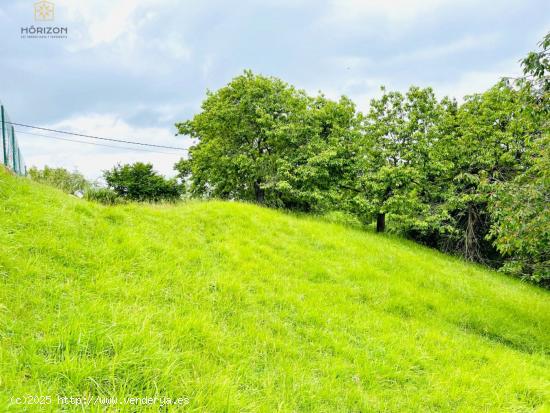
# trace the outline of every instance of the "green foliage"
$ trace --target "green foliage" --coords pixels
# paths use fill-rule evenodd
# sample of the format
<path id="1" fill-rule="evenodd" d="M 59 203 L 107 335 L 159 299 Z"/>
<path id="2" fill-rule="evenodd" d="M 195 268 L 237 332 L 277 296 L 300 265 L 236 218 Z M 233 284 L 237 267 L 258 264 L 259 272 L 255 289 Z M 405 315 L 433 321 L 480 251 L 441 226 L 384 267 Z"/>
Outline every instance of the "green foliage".
<path id="1" fill-rule="evenodd" d="M 361 186 L 365 195 L 365 210 L 376 216 L 390 214 L 394 229 L 422 242 L 446 251 L 457 253 L 470 260 L 496 265 L 502 260 L 487 237 L 493 222 L 488 207 L 489 196 L 497 183 L 510 180 L 523 171 L 527 162 L 524 155 L 534 136 L 541 127 L 540 117 L 534 116 L 530 104 L 532 100 L 531 89 L 526 85 L 516 88 L 504 81 L 484 93 L 471 96 L 460 106 L 447 98 L 438 103 L 430 89 L 411 88 L 405 96 L 398 92 L 385 93 L 380 99 L 372 101 L 365 128 L 358 165 Z"/>
<path id="2" fill-rule="evenodd" d="M 55 187 L 67 193 L 72 194 L 78 191 L 85 191 L 92 186 L 84 177 L 82 174 L 76 171 L 71 172 L 63 168 L 52 168 L 45 165 L 44 169 L 39 169 L 36 167 L 31 167 L 28 171 L 28 175 L 32 180 Z"/>
<path id="3" fill-rule="evenodd" d="M 550 135 L 545 137 L 527 153 L 532 159 L 532 165 L 514 179 L 499 185 L 491 200 L 490 210 L 495 221 L 489 235 L 493 238 L 498 249 L 505 257 L 509 257 L 505 266 L 504 270 L 536 281 L 546 285 L 550 285 Z"/>
<path id="4" fill-rule="evenodd" d="M 448 249 L 456 251 L 468 259 L 497 265 L 501 259 L 486 238 L 492 224 L 492 218 L 488 209 L 489 196 L 497 183 L 511 180 L 524 170 L 526 163 L 525 154 L 540 125 L 528 109 L 531 96 L 529 87 L 517 89 L 504 82 L 500 82 L 486 92 L 468 97 L 455 113 L 450 113 L 445 120 L 444 132 L 434 149 L 440 156 L 441 162 L 448 162 L 448 171 L 442 175 L 444 192 L 444 207 L 447 212 L 446 224 L 453 229 L 442 238 Z"/>
<path id="5" fill-rule="evenodd" d="M 412 86 L 404 97 L 400 92 L 385 92 L 381 98 L 372 100 L 369 113 L 366 117 L 365 133 L 359 144 L 357 165 L 359 169 L 356 183 L 360 188 L 359 193 L 368 215 L 378 217 L 378 231 L 384 231 L 385 217 L 389 212 L 402 227 L 409 227 L 428 211 L 429 207 L 423 198 L 434 167 L 430 161 L 430 151 L 437 137 L 437 126 L 442 114 L 443 110 L 430 88 L 423 89 Z"/>
<path id="6" fill-rule="evenodd" d="M 175 201 L 181 198 L 183 191 L 183 186 L 179 184 L 175 179 L 166 179 L 162 176 L 153 170 L 152 164 L 148 164 L 137 162 L 133 164 L 118 165 L 112 169 L 104 172 L 104 178 L 111 189 L 120 197 L 131 201 L 146 202 Z"/>
<path id="7" fill-rule="evenodd" d="M 186 134 L 199 141 L 190 151 L 189 159 L 180 161 L 176 166 L 182 179 L 190 179 L 192 193 L 196 196 L 252 201 L 267 205 L 308 211 L 322 209 L 334 203 L 339 195 L 333 186 L 350 167 L 350 140 L 359 132 L 352 129 L 357 123 L 354 104 L 344 97 L 338 102 L 333 102 L 322 96 L 312 98 L 278 79 L 254 74 L 248 70 L 215 93 L 210 92 L 202 105 L 202 111 L 191 120 L 176 125 L 180 134 Z"/>
<path id="8" fill-rule="evenodd" d="M 180 409 L 90 405 L 90 411 L 289 412 L 545 412 L 550 406 L 550 292 L 395 237 L 330 224 L 314 217 L 297 216 L 238 202 L 193 202 L 170 205 L 126 204 L 112 207 L 79 200 L 0 171 L 0 405 L 5 412 L 25 411 L 11 398 L 32 395 L 107 397 L 189 397 L 189 405 Z M 45 411 L 87 412 L 87 406 L 44 406 Z"/>
<path id="9" fill-rule="evenodd" d="M 124 199 L 119 196 L 112 188 L 90 187 L 84 194 L 84 198 L 89 201 L 98 202 L 107 205 L 113 205 L 117 204 L 124 203 Z"/>
<path id="10" fill-rule="evenodd" d="M 539 44 L 541 50 L 536 52 L 530 52 L 526 58 L 522 60 L 522 65 L 524 69 L 525 79 L 531 83 L 539 98 L 543 98 L 548 99 L 548 93 L 550 93 L 550 32 L 548 32 Z"/>
<path id="11" fill-rule="evenodd" d="M 290 129 L 294 119 L 304 110 L 306 103 L 305 95 L 277 79 L 253 75 L 250 71 L 234 79 L 230 84 L 214 93 L 210 92 L 202 105 L 202 111 L 191 120 L 176 125 L 180 133 L 199 139 L 199 143 L 190 150 L 190 161 L 178 163 L 178 169 L 183 178 L 191 171 L 192 186 L 191 191 L 197 195 L 205 195 L 226 199 L 239 199 L 271 204 L 276 203 L 276 196 L 265 187 L 274 184 L 277 159 L 288 149 L 294 137 L 281 131 Z"/>

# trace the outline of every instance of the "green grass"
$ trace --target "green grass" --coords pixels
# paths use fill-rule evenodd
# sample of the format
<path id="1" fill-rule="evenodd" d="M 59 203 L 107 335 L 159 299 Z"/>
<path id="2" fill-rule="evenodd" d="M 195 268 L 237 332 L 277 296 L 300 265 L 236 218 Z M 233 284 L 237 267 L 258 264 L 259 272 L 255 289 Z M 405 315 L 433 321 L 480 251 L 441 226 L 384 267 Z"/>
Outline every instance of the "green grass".
<path id="1" fill-rule="evenodd" d="M 379 235 L 312 218 L 299 217 L 246 204 L 225 202 L 191 202 L 176 206 L 129 205 L 108 207 L 90 203 L 0 171 L 0 411 L 41 411 L 37 406 L 15 405 L 11 397 L 51 395 L 54 403 L 40 407 L 45 411 L 58 411 L 57 396 L 154 397 L 188 397 L 189 405 L 177 411 L 216 412 L 515 412 L 548 411 L 550 404 L 550 292 L 394 237 Z M 120 405 L 110 411 L 159 411 L 159 405 L 139 408 Z M 84 411 L 110 410 L 104 405 L 63 407 L 67 410 Z"/>

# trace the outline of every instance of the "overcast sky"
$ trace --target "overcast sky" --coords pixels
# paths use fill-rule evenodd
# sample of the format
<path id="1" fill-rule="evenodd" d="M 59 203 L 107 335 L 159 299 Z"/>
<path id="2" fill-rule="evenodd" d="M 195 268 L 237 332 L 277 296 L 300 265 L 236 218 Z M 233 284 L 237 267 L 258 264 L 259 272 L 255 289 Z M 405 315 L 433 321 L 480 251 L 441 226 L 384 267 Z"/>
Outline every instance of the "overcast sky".
<path id="1" fill-rule="evenodd" d="M 0 97 L 13 121 L 100 136 L 123 138 L 164 145 L 185 147 L 190 145 L 188 138 L 175 136 L 174 122 L 186 120 L 199 110 L 207 89 L 216 90 L 246 69 L 280 78 L 311 93 L 321 91 L 333 99 L 343 94 L 351 97 L 363 111 L 382 85 L 404 91 L 409 85 L 432 86 L 438 95 L 461 96 L 485 90 L 501 77 L 519 74 L 519 60 L 530 51 L 550 28 L 550 2 L 546 0 L 501 0 L 497 1 L 461 0 L 266 0 L 250 1 L 100 0 L 55 0 L 55 21 L 41 23 L 34 20 L 34 1 L 1 1 L 0 9 Z M 27 165 L 75 167 L 93 179 L 118 162 L 149 161 L 163 174 L 173 174 L 172 167 L 180 155 L 115 149 L 55 140 L 19 133 L 18 137 Z M 21 39 L 21 27 L 34 26 L 68 27 L 67 39 Z"/>

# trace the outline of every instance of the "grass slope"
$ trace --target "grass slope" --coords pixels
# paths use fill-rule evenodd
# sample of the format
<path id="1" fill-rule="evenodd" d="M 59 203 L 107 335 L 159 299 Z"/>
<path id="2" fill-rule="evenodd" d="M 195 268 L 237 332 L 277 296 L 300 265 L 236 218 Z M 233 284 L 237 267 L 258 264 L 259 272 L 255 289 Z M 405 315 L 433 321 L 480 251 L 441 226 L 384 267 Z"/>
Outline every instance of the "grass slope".
<path id="1" fill-rule="evenodd" d="M 219 202 L 191 203 L 170 207 L 134 205 L 107 207 L 89 203 L 0 171 L 0 405 L 2 411 L 39 411 L 39 407 L 15 405 L 11 398 L 37 394 L 53 396 L 53 403 L 40 409 L 58 411 L 57 396 L 154 397 L 189 397 L 185 411 L 232 412 L 353 412 L 421 412 L 548 411 L 550 396 L 550 293 L 402 240 L 244 204 Z M 85 407 L 65 406 L 68 410 L 107 410 L 106 405 Z M 119 405 L 111 411 L 136 411 L 136 407 Z M 159 405 L 148 407 L 159 412 Z"/>

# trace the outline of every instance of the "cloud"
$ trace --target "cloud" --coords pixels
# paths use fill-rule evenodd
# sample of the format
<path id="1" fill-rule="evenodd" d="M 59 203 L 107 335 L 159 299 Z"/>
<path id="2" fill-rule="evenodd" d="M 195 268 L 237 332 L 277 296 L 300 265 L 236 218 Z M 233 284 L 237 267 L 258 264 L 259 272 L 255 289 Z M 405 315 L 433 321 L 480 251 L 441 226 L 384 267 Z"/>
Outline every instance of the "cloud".
<path id="1" fill-rule="evenodd" d="M 91 64 L 104 69 L 109 68 L 108 73 L 123 72 L 127 75 L 135 77 L 151 76 L 166 77 L 176 70 L 181 62 L 190 62 L 192 50 L 187 43 L 182 32 L 169 12 L 172 6 L 173 0 L 118 0 L 86 2 L 77 2 L 66 0 L 61 0 L 57 8 L 61 14 L 60 19 L 65 19 L 70 31 L 70 35 L 64 47 L 76 59 L 86 58 L 95 61 Z"/>
<path id="2" fill-rule="evenodd" d="M 105 43 L 109 43 L 117 39 L 118 37 L 135 29 L 135 25 L 131 19 L 140 3 L 132 0 L 123 0 L 117 3 L 114 3 L 106 14 L 100 18 L 90 19 L 88 28 L 90 37 L 90 47 Z"/>
<path id="3" fill-rule="evenodd" d="M 106 45 L 111 46 L 122 45 L 122 50 L 129 52 L 144 46 L 152 46 L 156 49 L 167 52 L 174 59 L 189 58 L 189 49 L 184 46 L 181 37 L 173 33 L 163 39 L 150 41 L 145 35 L 147 31 L 147 26 L 156 22 L 155 30 L 162 29 L 163 25 L 158 25 L 158 19 L 161 11 L 166 11 L 172 0 L 96 0 L 92 2 L 76 2 L 69 0 L 58 0 L 58 10 L 62 11 L 64 16 L 71 24 L 72 32 L 76 31 L 77 35 L 73 37 L 73 41 L 69 46 L 69 50 L 73 52 L 85 49 L 95 48 Z"/>
<path id="4" fill-rule="evenodd" d="M 73 24 L 71 28 L 80 34 L 78 41 L 71 45 L 74 51 L 83 48 L 92 48 L 105 43 L 110 43 L 122 36 L 132 32 L 135 27 L 133 20 L 134 14 L 142 5 L 147 3 L 147 1 L 118 0 L 109 1 L 77 2 L 69 0 L 57 0 L 57 9 L 63 13 L 63 17 Z"/>
<path id="5" fill-rule="evenodd" d="M 205 56 L 201 65 L 201 71 L 202 77 L 206 79 L 209 78 L 212 73 L 215 63 L 215 57 L 214 55 L 210 53 Z"/>

